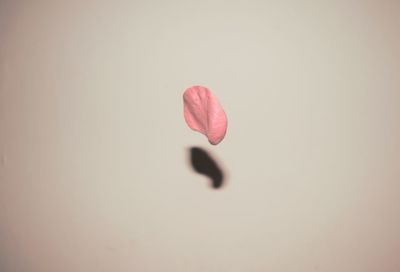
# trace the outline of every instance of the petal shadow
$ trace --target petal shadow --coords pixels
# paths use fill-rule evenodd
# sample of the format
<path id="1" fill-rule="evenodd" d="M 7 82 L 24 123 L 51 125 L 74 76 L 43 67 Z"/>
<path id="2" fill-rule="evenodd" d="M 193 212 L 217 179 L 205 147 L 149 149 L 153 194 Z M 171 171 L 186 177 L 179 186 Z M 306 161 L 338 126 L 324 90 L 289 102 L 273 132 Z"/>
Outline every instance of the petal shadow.
<path id="1" fill-rule="evenodd" d="M 192 147 L 188 150 L 190 150 L 190 159 L 191 165 L 196 173 L 202 174 L 210 178 L 211 182 L 211 187 L 215 189 L 221 188 L 224 184 L 224 174 L 222 170 L 219 166 L 215 159 L 213 159 L 209 153 L 203 149 L 199 147 Z"/>

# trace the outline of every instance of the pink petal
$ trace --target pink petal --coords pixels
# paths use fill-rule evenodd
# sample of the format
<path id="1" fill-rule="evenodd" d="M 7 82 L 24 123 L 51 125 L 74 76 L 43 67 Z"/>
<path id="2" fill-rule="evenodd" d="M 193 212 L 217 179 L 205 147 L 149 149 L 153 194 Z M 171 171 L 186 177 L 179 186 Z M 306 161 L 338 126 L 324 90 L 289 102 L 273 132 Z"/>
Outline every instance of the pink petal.
<path id="1" fill-rule="evenodd" d="M 222 141 L 225 136 L 227 128 L 227 117 L 222 107 L 216 98 L 207 87 L 199 86 L 194 86 L 189 88 L 185 91 L 183 96 L 184 102 L 184 116 L 186 122 L 191 129 L 200 132 L 206 136 L 211 144 L 215 145 Z"/>

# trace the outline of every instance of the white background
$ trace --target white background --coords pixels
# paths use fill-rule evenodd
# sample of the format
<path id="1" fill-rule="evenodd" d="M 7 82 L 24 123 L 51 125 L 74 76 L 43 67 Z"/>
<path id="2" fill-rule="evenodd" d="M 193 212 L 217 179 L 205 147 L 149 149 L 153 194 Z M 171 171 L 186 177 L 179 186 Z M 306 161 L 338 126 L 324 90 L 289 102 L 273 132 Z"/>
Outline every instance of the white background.
<path id="1" fill-rule="evenodd" d="M 269 271 L 400 272 L 400 6 L 398 1 L 74 1 L 2 1 L 0 5 L 0 268 L 1 272 L 102 271 L 174 272 L 179 271 Z M 219 146 L 211 146 L 203 135 L 191 131 L 183 120 L 182 91 L 193 85 L 204 85 L 210 88 L 225 108 L 229 121 L 227 136 Z M 188 162 L 188 148 L 201 145 L 218 159 L 229 177 L 221 190 L 212 190 L 206 178 L 193 172 Z"/>

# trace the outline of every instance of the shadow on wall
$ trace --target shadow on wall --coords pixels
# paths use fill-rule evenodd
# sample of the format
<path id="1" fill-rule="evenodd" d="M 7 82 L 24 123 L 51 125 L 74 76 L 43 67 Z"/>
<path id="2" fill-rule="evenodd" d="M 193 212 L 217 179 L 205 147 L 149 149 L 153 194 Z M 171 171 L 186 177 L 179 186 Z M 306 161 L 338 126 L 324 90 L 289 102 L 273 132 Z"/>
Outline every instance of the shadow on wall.
<path id="1" fill-rule="evenodd" d="M 189 149 L 190 155 L 190 161 L 191 165 L 195 172 L 202 174 L 210 178 L 211 182 L 211 187 L 214 189 L 220 189 L 224 184 L 224 173 L 221 168 L 216 161 L 208 152 L 203 149 L 199 147 L 192 147 Z"/>

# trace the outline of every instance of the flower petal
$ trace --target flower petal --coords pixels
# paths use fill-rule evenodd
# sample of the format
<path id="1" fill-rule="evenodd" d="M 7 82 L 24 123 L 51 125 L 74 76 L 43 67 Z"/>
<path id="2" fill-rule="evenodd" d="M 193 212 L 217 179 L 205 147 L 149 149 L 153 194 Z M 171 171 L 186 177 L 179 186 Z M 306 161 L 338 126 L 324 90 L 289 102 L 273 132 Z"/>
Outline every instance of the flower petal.
<path id="1" fill-rule="evenodd" d="M 189 88 L 185 91 L 183 96 L 184 104 L 184 116 L 186 122 L 191 129 L 200 132 L 206 136 L 211 144 L 215 145 L 221 142 L 225 136 L 227 128 L 227 117 L 222 107 L 216 98 L 207 87 L 199 86 L 194 86 Z"/>

